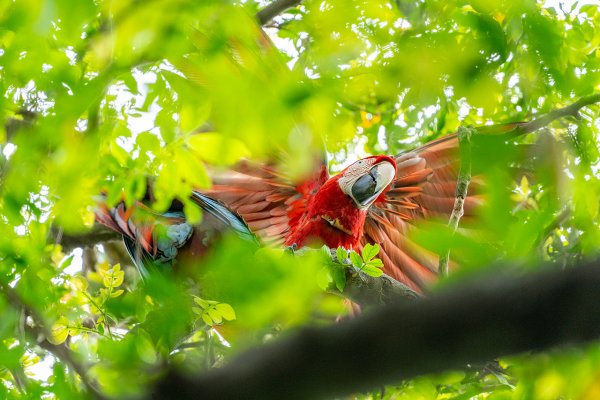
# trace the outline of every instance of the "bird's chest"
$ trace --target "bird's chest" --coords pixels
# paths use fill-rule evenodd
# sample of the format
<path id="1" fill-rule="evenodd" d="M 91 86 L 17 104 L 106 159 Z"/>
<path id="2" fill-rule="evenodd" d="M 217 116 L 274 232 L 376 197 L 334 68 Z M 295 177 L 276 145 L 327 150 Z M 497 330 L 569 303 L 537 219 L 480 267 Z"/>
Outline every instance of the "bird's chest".
<path id="1" fill-rule="evenodd" d="M 326 214 L 315 216 L 307 221 L 305 225 L 298 231 L 298 235 L 291 239 L 289 245 L 296 243 L 299 247 L 306 246 L 312 246 L 310 247 L 320 246 L 324 244 L 331 248 L 342 247 L 349 249 L 355 248 L 359 243 L 363 228 L 362 225 L 348 225 L 348 222 L 335 216 Z"/>

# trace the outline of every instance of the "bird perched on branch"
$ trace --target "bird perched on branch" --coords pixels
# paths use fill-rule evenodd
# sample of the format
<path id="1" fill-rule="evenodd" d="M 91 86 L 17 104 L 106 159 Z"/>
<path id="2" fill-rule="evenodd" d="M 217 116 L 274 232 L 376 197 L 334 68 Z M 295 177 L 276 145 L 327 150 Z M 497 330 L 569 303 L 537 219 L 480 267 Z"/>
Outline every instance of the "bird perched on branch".
<path id="1" fill-rule="evenodd" d="M 122 202 L 112 209 L 101 203 L 97 213 L 97 220 L 122 234 L 130 254 L 142 271 L 149 265 L 169 266 L 182 259 L 201 257 L 211 244 L 211 239 L 226 231 L 232 231 L 245 238 L 258 237 L 260 241 L 277 245 L 303 247 L 324 244 L 332 248 L 341 246 L 359 251 L 366 243 L 378 243 L 381 248 L 379 256 L 384 264 L 383 272 L 419 291 L 437 275 L 438 256 L 411 241 L 407 235 L 417 221 L 436 217 L 447 220 L 454 203 L 459 163 L 457 135 L 450 135 L 408 152 L 392 157 L 384 155 L 373 156 L 358 160 L 336 175 L 330 176 L 324 162 L 319 163 L 309 177 L 298 181 L 287 179 L 276 166 L 244 161 L 226 170 L 213 171 L 211 189 L 194 191 L 191 200 L 203 210 L 203 222 L 194 226 L 187 222 L 180 202 L 175 200 L 167 212 L 158 214 L 141 201 L 128 208 Z M 464 205 L 465 216 L 470 216 L 481 201 L 480 192 L 481 182 L 474 178 Z"/>

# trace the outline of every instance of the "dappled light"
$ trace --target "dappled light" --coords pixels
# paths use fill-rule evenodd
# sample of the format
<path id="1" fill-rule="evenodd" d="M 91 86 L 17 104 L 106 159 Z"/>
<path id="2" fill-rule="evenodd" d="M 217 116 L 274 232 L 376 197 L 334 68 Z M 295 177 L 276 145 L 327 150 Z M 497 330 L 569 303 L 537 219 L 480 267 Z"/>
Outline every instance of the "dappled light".
<path id="1" fill-rule="evenodd" d="M 463 399 L 595 399 L 600 391 L 600 364 L 596 305 L 577 302 L 594 298 L 585 285 L 597 277 L 587 263 L 599 256 L 600 154 L 598 150 L 600 87 L 600 9 L 594 1 L 478 0 L 469 1 L 409 0 L 165 0 L 160 2 L 127 0 L 14 0 L 0 5 L 0 399 L 165 398 L 173 387 L 186 385 L 181 398 L 239 398 L 238 387 L 246 387 L 248 398 Z M 412 367 L 402 368 L 383 358 L 378 372 L 369 361 L 371 355 L 396 355 Z M 298 367 L 286 384 L 270 381 L 287 367 Z M 547 340 L 529 340 L 547 326 L 558 327 Z M 406 315 L 413 325 L 386 326 Z M 465 349 L 460 338 L 471 338 L 477 347 Z M 545 315 L 560 307 L 555 325 Z M 485 306 L 499 314 L 497 321 L 487 315 Z M 564 304 L 551 298 L 568 292 Z M 317 369 L 330 362 L 335 372 Z M 419 347 L 435 349 L 440 359 Z M 504 302 L 502 290 L 515 295 Z"/>

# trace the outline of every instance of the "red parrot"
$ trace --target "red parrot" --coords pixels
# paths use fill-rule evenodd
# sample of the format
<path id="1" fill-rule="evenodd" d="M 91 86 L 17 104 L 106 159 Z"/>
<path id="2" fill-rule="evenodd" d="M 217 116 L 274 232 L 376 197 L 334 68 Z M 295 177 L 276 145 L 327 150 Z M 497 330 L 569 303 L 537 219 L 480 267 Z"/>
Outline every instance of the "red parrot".
<path id="1" fill-rule="evenodd" d="M 299 181 L 286 178 L 275 164 L 263 164 L 244 161 L 227 170 L 211 170 L 212 189 L 194 191 L 191 198 L 203 211 L 202 223 L 193 226 L 186 221 L 181 202 L 175 200 L 167 212 L 158 214 L 144 204 L 152 195 L 128 208 L 122 203 L 111 209 L 101 203 L 97 213 L 97 220 L 122 234 L 130 254 L 143 273 L 150 266 L 170 266 L 182 260 L 195 260 L 207 251 L 213 239 L 225 231 L 232 230 L 242 237 L 277 245 L 299 247 L 325 244 L 331 248 L 341 246 L 359 251 L 366 243 L 379 243 L 384 273 L 420 292 L 437 275 L 438 256 L 411 241 L 407 235 L 419 220 L 433 218 L 447 221 L 454 204 L 459 162 L 458 138 L 454 133 L 415 149 L 395 156 L 378 155 L 359 160 L 331 178 L 324 162 L 318 163 L 309 177 Z M 261 29 L 256 28 L 256 43 L 244 43 L 253 51 L 242 51 L 238 42 L 229 43 L 233 70 L 248 74 L 255 79 L 266 79 L 272 74 L 288 73 L 275 48 Z M 208 81 L 201 67 L 186 59 L 176 64 L 192 84 L 205 87 Z M 473 211 L 481 201 L 481 178 L 475 177 L 471 181 L 465 204 L 463 221 L 473 215 Z M 516 127 L 517 123 L 477 128 L 480 133 L 506 133 Z M 258 64 L 271 66 L 270 74 L 257 74 L 254 69 Z"/>
<path id="2" fill-rule="evenodd" d="M 457 135 L 450 135 L 394 157 L 381 155 L 364 158 L 352 164 L 335 176 L 330 177 L 324 164 L 308 179 L 298 183 L 286 181 L 276 169 L 245 162 L 228 171 L 212 175 L 213 188 L 203 193 L 221 202 L 241 217 L 262 241 L 287 246 L 327 245 L 332 248 L 341 246 L 359 251 L 366 243 L 378 243 L 381 248 L 379 256 L 383 260 L 385 273 L 419 291 L 437 276 L 438 256 L 412 242 L 407 236 L 418 220 L 437 217 L 447 221 L 453 207 L 459 164 Z M 465 204 L 465 217 L 472 216 L 474 209 L 483 201 L 477 193 L 481 191 L 481 180 L 474 177 Z"/>
<path id="3" fill-rule="evenodd" d="M 331 248 L 342 246 L 348 249 L 360 250 L 365 243 L 378 243 L 382 247 L 379 256 L 384 264 L 384 272 L 416 290 L 420 290 L 437 275 L 438 260 L 436 255 L 420 247 L 407 238 L 407 233 L 418 219 L 433 217 L 447 218 L 454 202 L 458 163 L 456 135 L 450 135 L 413 150 L 393 157 L 382 155 L 368 157 L 357 161 L 335 176 L 330 176 L 324 163 L 320 164 L 310 178 L 299 182 L 292 182 L 282 176 L 275 166 L 244 161 L 227 170 L 214 170 L 211 174 L 213 185 L 211 189 L 193 192 L 192 199 L 203 211 L 203 221 L 195 227 L 186 222 L 180 201 L 174 201 L 167 212 L 160 214 L 153 211 L 141 201 L 128 208 L 122 203 L 111 209 L 101 203 L 97 212 L 97 221 L 123 234 L 128 249 L 136 264 L 143 272 L 150 266 L 170 266 L 177 260 L 200 257 L 208 249 L 212 239 L 226 230 L 232 230 L 242 237 L 253 239 L 253 233 L 263 242 L 296 247 L 325 244 Z M 469 215 L 481 199 L 476 194 L 479 183 L 475 178 L 465 204 L 465 215 Z"/>

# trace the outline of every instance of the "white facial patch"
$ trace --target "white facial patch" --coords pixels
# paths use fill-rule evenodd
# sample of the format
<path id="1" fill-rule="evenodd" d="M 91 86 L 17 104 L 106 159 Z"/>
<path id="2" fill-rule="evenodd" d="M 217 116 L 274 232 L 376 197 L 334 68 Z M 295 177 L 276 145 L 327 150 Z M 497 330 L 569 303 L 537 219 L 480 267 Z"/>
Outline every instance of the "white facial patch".
<path id="1" fill-rule="evenodd" d="M 356 180 L 365 174 L 368 173 L 372 166 L 375 164 L 376 160 L 375 158 L 368 158 L 359 160 L 348 167 L 338 181 L 338 184 L 344 193 L 350 195 L 352 186 Z"/>

